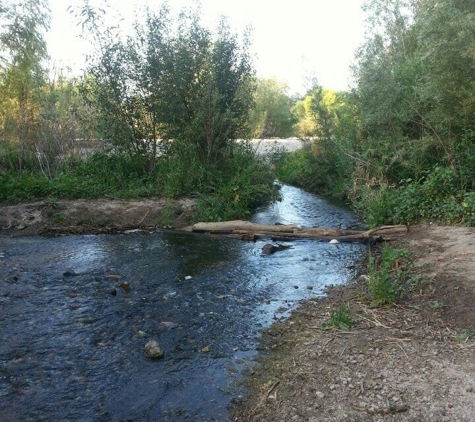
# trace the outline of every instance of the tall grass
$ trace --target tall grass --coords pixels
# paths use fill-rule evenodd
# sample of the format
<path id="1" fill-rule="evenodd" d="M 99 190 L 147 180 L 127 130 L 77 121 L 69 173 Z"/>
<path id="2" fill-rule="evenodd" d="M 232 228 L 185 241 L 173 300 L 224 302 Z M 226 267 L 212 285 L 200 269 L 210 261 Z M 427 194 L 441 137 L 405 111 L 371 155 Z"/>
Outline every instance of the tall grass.
<path id="1" fill-rule="evenodd" d="M 96 198 L 103 197 L 132 198 L 158 196 L 173 198 L 188 196 L 198 198 L 199 219 L 212 220 L 248 217 L 252 210 L 276 197 L 275 174 L 270 164 L 258 157 L 250 147 L 244 144 L 235 144 L 230 147 L 219 163 L 207 166 L 197 158 L 196 152 L 189 149 L 176 149 L 158 158 L 155 165 L 151 170 L 146 157 L 106 153 L 96 154 L 84 160 L 76 162 L 64 167 L 51 177 L 46 177 L 34 165 L 19 172 L 8 167 L 8 161 L 16 159 L 13 151 L 0 155 L 0 201 L 6 203 L 15 203 L 49 198 L 60 199 Z"/>

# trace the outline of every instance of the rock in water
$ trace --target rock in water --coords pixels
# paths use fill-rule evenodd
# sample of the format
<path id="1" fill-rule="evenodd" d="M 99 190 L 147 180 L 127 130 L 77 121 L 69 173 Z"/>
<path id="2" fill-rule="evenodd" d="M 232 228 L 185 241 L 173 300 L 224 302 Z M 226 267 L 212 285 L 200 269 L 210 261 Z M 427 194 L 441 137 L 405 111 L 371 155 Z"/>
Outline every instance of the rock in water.
<path id="1" fill-rule="evenodd" d="M 145 346 L 145 352 L 148 358 L 154 360 L 162 358 L 164 355 L 164 353 L 157 342 L 157 341 L 153 340 L 148 342 L 147 342 Z"/>
<path id="2" fill-rule="evenodd" d="M 279 244 L 275 245 L 271 244 L 265 244 L 262 249 L 262 254 L 265 255 L 270 255 L 278 251 L 279 251 L 291 248 L 291 246 L 288 246 Z"/>

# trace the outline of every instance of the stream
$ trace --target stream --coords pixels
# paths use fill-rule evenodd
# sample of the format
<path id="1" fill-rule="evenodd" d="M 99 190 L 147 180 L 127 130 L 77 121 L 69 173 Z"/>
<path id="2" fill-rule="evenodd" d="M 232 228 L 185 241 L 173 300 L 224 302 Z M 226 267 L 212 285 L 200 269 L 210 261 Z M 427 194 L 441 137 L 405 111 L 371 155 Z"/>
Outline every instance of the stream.
<path id="1" fill-rule="evenodd" d="M 275 321 L 286 318 L 300 301 L 321 296 L 325 286 L 346 283 L 354 273 L 352 267 L 364 257 L 366 246 L 358 243 L 331 244 L 314 240 L 281 241 L 293 248 L 268 256 L 261 256 L 262 246 L 270 241 L 246 242 L 229 238 L 161 231 L 150 233 L 54 237 L 0 238 L 0 418 L 2 422 L 39 421 L 226 421 L 229 415 L 229 403 L 241 393 L 240 382 L 251 370 L 253 358 L 259 351 L 260 331 Z M 292 223 L 308 226 L 352 228 L 362 225 L 357 217 L 348 210 L 302 190 L 284 185 L 281 190 L 283 199 L 256 213 L 251 220 L 257 223 Z M 144 346 L 148 340 L 157 340 L 166 355 L 158 361 L 149 360 L 144 353 Z M 129 290 L 122 288 L 121 283 L 128 283 Z"/>

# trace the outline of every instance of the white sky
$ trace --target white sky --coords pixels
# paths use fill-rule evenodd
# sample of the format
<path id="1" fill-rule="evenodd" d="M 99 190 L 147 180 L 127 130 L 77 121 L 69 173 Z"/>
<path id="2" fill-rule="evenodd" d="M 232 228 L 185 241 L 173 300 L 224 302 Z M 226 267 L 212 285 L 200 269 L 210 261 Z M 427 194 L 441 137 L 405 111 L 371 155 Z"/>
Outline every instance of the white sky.
<path id="1" fill-rule="evenodd" d="M 275 77 L 280 81 L 286 81 L 290 87 L 290 93 L 304 93 L 308 77 L 316 76 L 320 84 L 328 88 L 342 90 L 347 89 L 350 75 L 349 67 L 353 60 L 356 47 L 362 43 L 364 34 L 362 4 L 362 0 L 201 0 L 206 25 L 214 28 L 220 15 L 227 16 L 234 30 L 241 34 L 247 24 L 253 27 L 253 51 L 255 55 L 254 63 L 259 77 Z M 67 12 L 67 7 L 80 5 L 83 0 L 49 0 L 53 15 L 50 33 L 47 36 L 50 56 L 58 65 L 71 67 L 76 75 L 84 66 L 84 56 L 90 48 L 86 42 L 78 38 L 80 31 L 74 16 Z M 109 0 L 109 4 L 119 11 L 120 15 L 127 19 L 134 19 L 136 7 L 147 4 L 154 10 L 163 2 L 159 0 Z M 170 0 L 169 4 L 177 10 L 183 6 L 191 6 L 194 0 Z M 90 0 L 90 4 L 99 4 L 101 0 Z"/>

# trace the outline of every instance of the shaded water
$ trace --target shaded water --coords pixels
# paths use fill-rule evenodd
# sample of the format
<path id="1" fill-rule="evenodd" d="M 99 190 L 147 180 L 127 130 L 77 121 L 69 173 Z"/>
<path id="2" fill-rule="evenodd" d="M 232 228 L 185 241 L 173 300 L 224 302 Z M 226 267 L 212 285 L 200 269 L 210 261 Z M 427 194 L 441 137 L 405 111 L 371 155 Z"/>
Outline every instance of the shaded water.
<path id="1" fill-rule="evenodd" d="M 227 420 L 227 404 L 238 392 L 236 384 L 249 365 L 258 345 L 259 329 L 288 314 L 300 300 L 319 296 L 325 285 L 346 282 L 351 274 L 349 267 L 362 258 L 366 247 L 359 244 L 332 244 L 310 240 L 291 241 L 292 249 L 264 257 L 259 254 L 266 241 L 250 243 L 232 239 L 162 232 L 147 234 L 23 238 L 13 239 L 0 237 L 0 421 L 133 421 Z M 252 221 L 263 223 L 294 223 L 309 226 L 334 227 L 352 227 L 359 223 L 354 215 L 300 189 L 283 186 L 283 200 L 256 214 Z M 156 339 L 165 351 L 165 357 L 157 362 L 145 358 L 144 344 L 151 339 Z M 125 281 L 131 284 L 128 293 L 118 286 Z M 70 268 L 77 272 L 76 276 L 64 276 L 64 271 Z"/>

